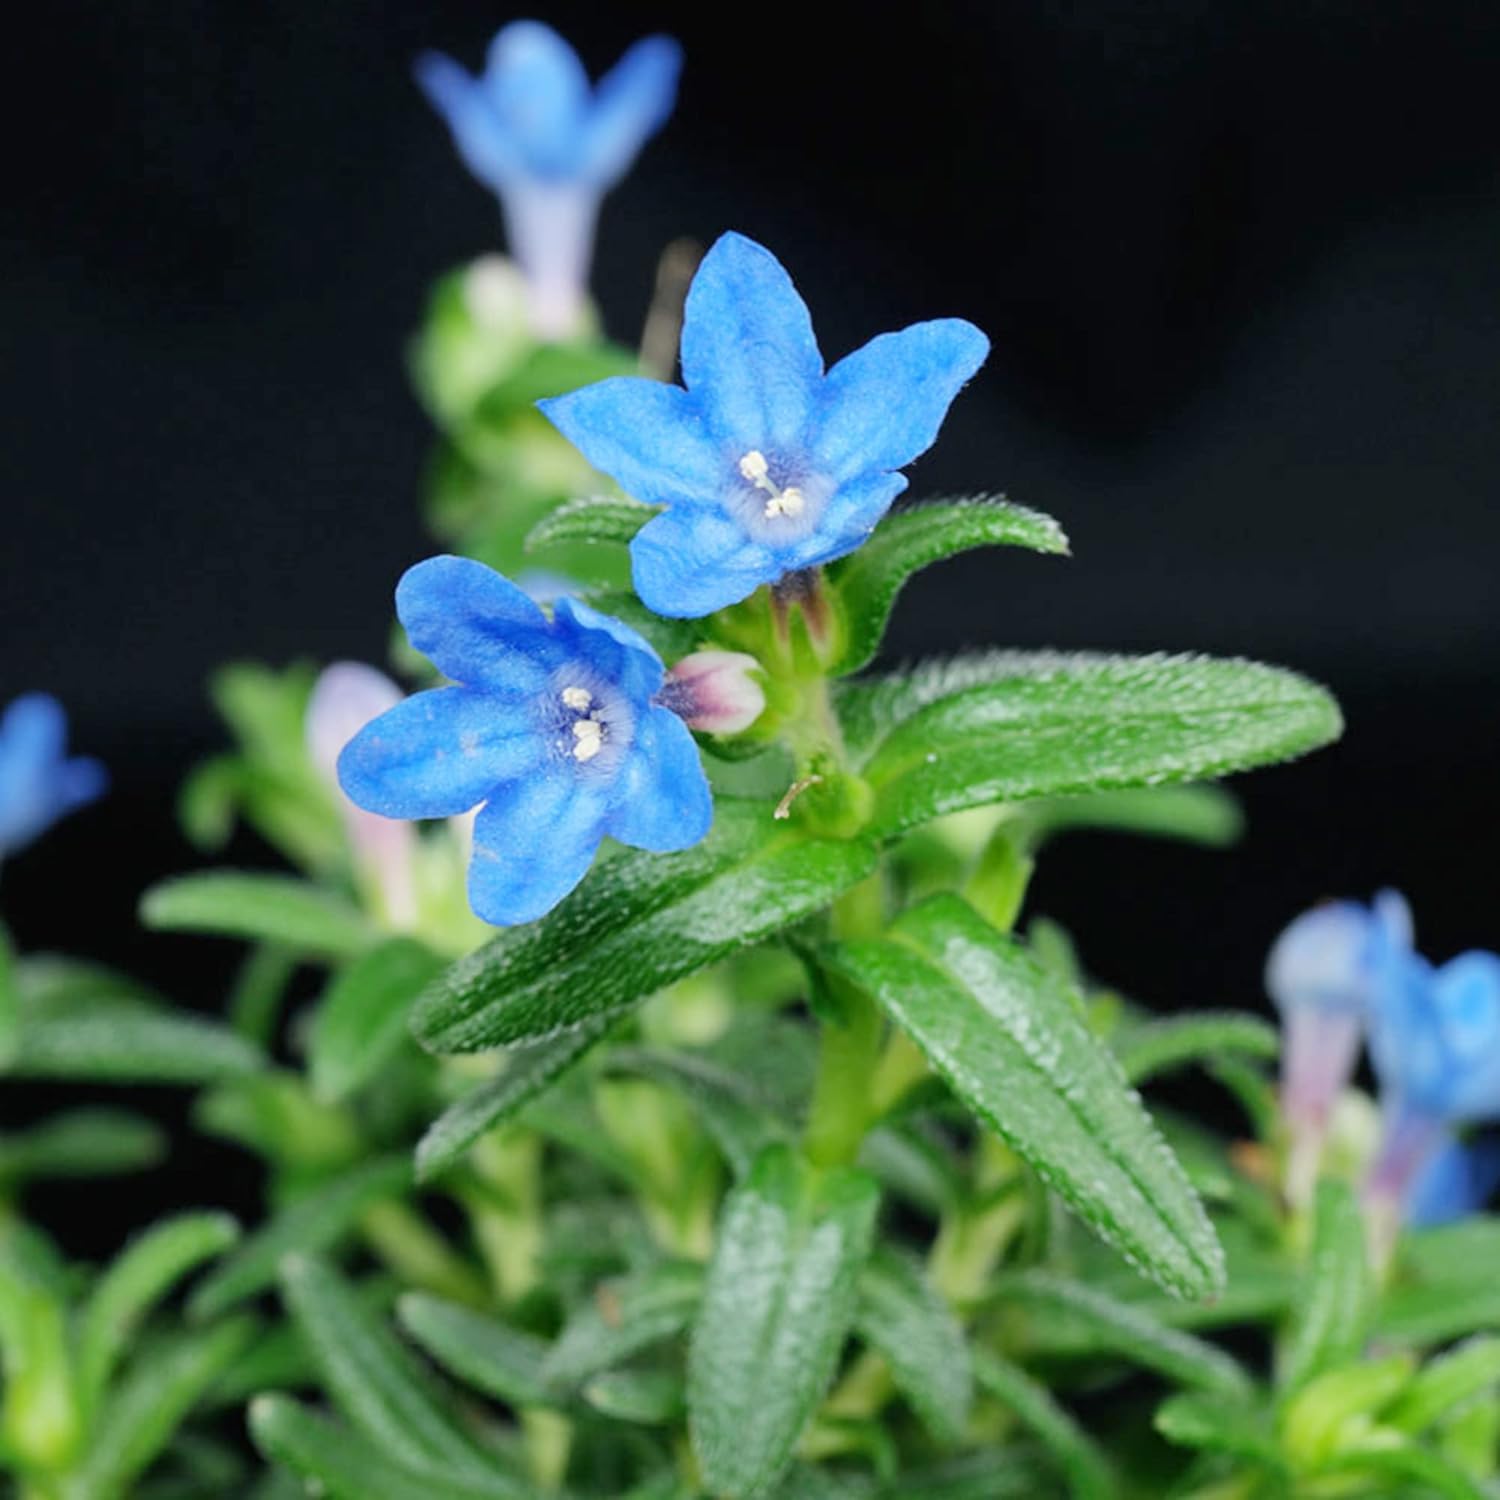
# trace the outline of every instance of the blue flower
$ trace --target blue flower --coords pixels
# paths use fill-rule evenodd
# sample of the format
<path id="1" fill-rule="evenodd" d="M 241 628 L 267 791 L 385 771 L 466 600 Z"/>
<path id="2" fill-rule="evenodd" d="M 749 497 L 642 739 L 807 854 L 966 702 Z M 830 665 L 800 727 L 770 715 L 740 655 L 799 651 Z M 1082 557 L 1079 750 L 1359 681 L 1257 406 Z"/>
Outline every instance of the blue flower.
<path id="1" fill-rule="evenodd" d="M 1405 1205 L 1405 1221 L 1414 1228 L 1431 1227 L 1450 1222 L 1481 1211 L 1500 1184 L 1500 1141 L 1490 1137 L 1469 1143 L 1451 1135 L 1427 1161 L 1408 1192 Z"/>
<path id="2" fill-rule="evenodd" d="M 419 59 L 416 77 L 432 104 L 447 120 L 460 153 L 473 175 L 501 195 L 512 251 L 530 283 L 532 323 L 543 337 L 561 337 L 575 331 L 582 307 L 598 206 L 603 194 L 626 172 L 640 149 L 672 113 L 682 52 L 672 39 L 655 35 L 634 44 L 594 90 L 574 50 L 550 28 L 532 20 L 506 25 L 492 40 L 483 74 L 477 79 L 449 58 L 432 52 Z"/>
<path id="3" fill-rule="evenodd" d="M 671 617 L 698 617 L 736 602 L 763 584 L 845 555 L 861 544 L 908 482 L 898 471 L 932 446 L 952 399 L 985 359 L 989 342 L 976 327 L 958 318 L 925 322 L 876 338 L 826 371 L 806 308 L 783 267 L 768 250 L 739 234 L 722 235 L 702 262 L 687 297 L 680 355 L 686 389 L 638 377 L 616 377 L 539 404 L 542 410 L 588 460 L 638 500 L 669 507 L 643 527 L 631 544 L 635 590 L 652 611 Z"/>
<path id="4" fill-rule="evenodd" d="M 671 711 L 654 701 L 664 682 L 664 665 L 645 641 L 624 625 L 573 600 L 561 599 L 551 620 L 520 589 L 479 562 L 440 556 L 410 568 L 396 589 L 397 612 L 413 644 L 456 684 L 415 694 L 384 713 L 354 736 L 338 760 L 342 789 L 358 806 L 390 818 L 421 819 L 458 815 L 479 806 L 469 878 L 470 904 L 482 919 L 501 926 L 530 921 L 554 907 L 584 876 L 603 836 L 658 852 L 684 849 L 705 837 L 713 815 L 709 789 L 690 730 Z"/>
<path id="5" fill-rule="evenodd" d="M 100 763 L 90 758 L 66 757 L 67 718 L 60 704 L 49 695 L 34 692 L 15 699 L 0 718 L 0 858 L 13 854 L 66 814 L 100 797 L 107 788 L 107 774 Z"/>

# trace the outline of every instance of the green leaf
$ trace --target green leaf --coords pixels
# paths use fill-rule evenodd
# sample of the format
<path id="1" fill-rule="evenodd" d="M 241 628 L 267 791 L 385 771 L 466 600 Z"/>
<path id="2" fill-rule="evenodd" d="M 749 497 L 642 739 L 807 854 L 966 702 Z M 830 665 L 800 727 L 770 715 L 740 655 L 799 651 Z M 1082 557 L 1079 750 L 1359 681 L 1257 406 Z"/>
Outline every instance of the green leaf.
<path id="1" fill-rule="evenodd" d="M 992 545 L 1022 546 L 1041 553 L 1068 554 L 1067 537 L 1052 518 L 998 498 L 984 497 L 934 501 L 890 512 L 860 549 L 831 565 L 828 577 L 841 607 L 845 631 L 842 651 L 829 670 L 838 676 L 855 672 L 872 660 L 878 650 L 896 598 L 908 578 L 929 564 L 960 552 Z"/>
<path id="2" fill-rule="evenodd" d="M 1155 1415 L 1155 1425 L 1160 1434 L 1176 1446 L 1225 1454 L 1278 1470 L 1284 1469 L 1284 1460 L 1263 1412 L 1243 1400 L 1200 1390 L 1176 1394 L 1161 1405 Z"/>
<path id="3" fill-rule="evenodd" d="M 281 1260 L 290 1253 L 326 1251 L 344 1236 L 370 1205 L 399 1194 L 410 1186 L 411 1172 L 405 1156 L 377 1158 L 319 1183 L 317 1187 L 272 1215 L 197 1287 L 188 1305 L 192 1317 L 209 1318 L 264 1290 L 275 1281 Z"/>
<path id="4" fill-rule="evenodd" d="M 642 1048 L 616 1048 L 605 1061 L 610 1073 L 624 1073 L 651 1080 L 677 1092 L 690 1106 L 738 1179 L 745 1176 L 764 1146 L 791 1138 L 789 1128 L 759 1102 L 749 1084 L 740 1076 L 703 1057 L 688 1053 Z"/>
<path id="5" fill-rule="evenodd" d="M 491 1466 L 481 1450 L 443 1406 L 433 1385 L 386 1326 L 357 1296 L 352 1286 L 328 1264 L 306 1255 L 292 1255 L 281 1263 L 281 1285 L 287 1305 L 303 1334 L 331 1399 L 354 1427 L 395 1461 L 417 1468 L 429 1465 L 483 1475 Z"/>
<path id="6" fill-rule="evenodd" d="M 1216 1061 L 1228 1054 L 1273 1060 L 1279 1053 L 1279 1033 L 1274 1026 L 1252 1015 L 1207 1012 L 1181 1015 L 1132 1027 L 1118 1039 L 1115 1050 L 1128 1081 L 1137 1085 L 1158 1074 L 1198 1061 Z"/>
<path id="7" fill-rule="evenodd" d="M 1113 831 L 1176 840 L 1218 849 L 1234 844 L 1243 832 L 1244 818 L 1237 799 L 1213 783 L 1176 786 L 1132 788 L 1048 799 L 1027 804 L 1025 820 L 1035 843 L 1074 829 Z"/>
<path id="8" fill-rule="evenodd" d="M 254 1072 L 265 1061 L 260 1049 L 220 1024 L 191 1014 L 157 1011 L 129 999 L 80 999 L 26 1009 L 15 1053 L 4 1071 L 16 1076 L 127 1083 L 150 1082 L 194 1084 Z"/>
<path id="9" fill-rule="evenodd" d="M 875 1127 L 863 1140 L 856 1163 L 873 1174 L 885 1189 L 934 1217 L 941 1217 L 957 1208 L 967 1192 L 963 1174 L 952 1147 L 921 1128 L 920 1122 L 895 1122 Z"/>
<path id="10" fill-rule="evenodd" d="M 1331 1458 L 1343 1444 L 1352 1419 L 1360 1419 L 1356 1426 L 1364 1426 L 1406 1391 L 1415 1370 L 1415 1360 L 1408 1354 L 1399 1354 L 1326 1371 L 1306 1383 L 1285 1406 L 1281 1421 L 1283 1447 L 1295 1465 L 1309 1467 Z"/>
<path id="11" fill-rule="evenodd" d="M 591 1020 L 620 1013 L 641 998 L 815 913 L 874 869 L 875 851 L 863 842 L 803 838 L 774 821 L 765 805 L 719 801 L 713 830 L 700 845 L 679 854 L 660 855 L 631 850 L 608 857 L 560 907 L 537 923 L 508 930 L 443 975 L 419 1000 L 411 1023 L 419 1041 L 435 1053 L 468 1052 L 539 1039 Z"/>
<path id="12" fill-rule="evenodd" d="M 1318 1184 L 1308 1276 L 1295 1305 L 1297 1315 L 1281 1373 L 1281 1385 L 1292 1392 L 1326 1370 L 1354 1361 L 1361 1352 L 1369 1320 L 1373 1291 L 1363 1219 L 1353 1191 L 1346 1183 L 1326 1178 Z"/>
<path id="13" fill-rule="evenodd" d="M 441 1366 L 477 1390 L 519 1408 L 557 1405 L 542 1371 L 548 1345 L 539 1338 L 461 1305 L 422 1292 L 403 1295 L 397 1306 L 397 1319 L 407 1334 Z"/>
<path id="14" fill-rule="evenodd" d="M 1056 1473 L 1035 1455 L 1009 1444 L 949 1460 L 941 1464 L 906 1471 L 879 1492 L 880 1500 L 1036 1500 L 1056 1492 Z"/>
<path id="15" fill-rule="evenodd" d="M 662 510 L 659 506 L 645 504 L 628 498 L 594 494 L 566 502 L 543 517 L 527 534 L 524 545 L 526 551 L 531 552 L 547 546 L 565 543 L 605 543 L 628 544 L 643 525 Z"/>
<path id="16" fill-rule="evenodd" d="M 92 1405 L 106 1387 L 116 1365 L 156 1303 L 169 1292 L 174 1285 L 202 1263 L 224 1253 L 239 1237 L 239 1224 L 227 1214 L 205 1211 L 185 1213 L 154 1225 L 119 1254 L 103 1274 L 80 1315 L 76 1355 L 78 1379 L 86 1403 Z"/>
<path id="17" fill-rule="evenodd" d="M 878 1248 L 860 1276 L 854 1327 L 857 1334 L 884 1357 L 897 1388 L 939 1442 L 956 1446 L 964 1436 L 973 1394 L 972 1373 L 964 1331 L 943 1297 L 928 1284 L 921 1272 L 897 1253 Z"/>
<path id="18" fill-rule="evenodd" d="M 364 954 L 337 974 L 320 1001 L 309 1037 L 308 1055 L 313 1091 L 322 1100 L 333 1102 L 345 1099 L 372 1080 L 407 1040 L 406 1015 L 417 995 L 440 971 L 443 963 L 421 943 L 399 936 Z"/>
<path id="19" fill-rule="evenodd" d="M 332 893 L 293 877 L 245 872 L 216 870 L 174 877 L 147 890 L 140 903 L 140 919 L 147 928 L 211 934 L 273 944 L 284 949 L 317 958 L 340 960 L 361 956 L 378 941 L 378 934 L 358 908 Z"/>
<path id="20" fill-rule="evenodd" d="M 985 1350 L 975 1351 L 974 1373 L 981 1388 L 1011 1411 L 1053 1455 L 1066 1476 L 1075 1500 L 1109 1500 L 1116 1492 L 1115 1482 L 1103 1454 L 1078 1424 L 1045 1389 L 1020 1368 Z"/>
<path id="21" fill-rule="evenodd" d="M 1420 1371 L 1398 1403 L 1386 1416 L 1386 1423 L 1410 1434 L 1419 1434 L 1439 1422 L 1456 1408 L 1500 1385 L 1500 1338 L 1486 1336 L 1474 1338 L 1434 1359 Z"/>
<path id="22" fill-rule="evenodd" d="M 944 814 L 993 803 L 1212 778 L 1302 754 L 1335 738 L 1343 726 L 1337 707 L 1324 690 L 1294 674 L 1248 662 L 1181 656 L 1116 657 L 1002 653 L 953 661 L 909 676 L 847 687 L 838 700 L 848 739 L 877 798 L 872 832 L 888 837 Z"/>
<path id="23" fill-rule="evenodd" d="M 175 1335 L 148 1348 L 133 1361 L 125 1377 L 110 1395 L 92 1432 L 75 1491 L 91 1500 L 114 1500 L 132 1493 L 132 1481 L 159 1455 L 176 1430 L 216 1380 L 246 1346 L 253 1333 L 250 1322 L 236 1319 L 210 1328 Z"/>
<path id="24" fill-rule="evenodd" d="M 600 1374 L 587 1382 L 582 1391 L 583 1398 L 593 1410 L 606 1417 L 638 1425 L 656 1426 L 676 1421 L 682 1414 L 684 1407 L 684 1388 L 681 1376 L 674 1372 L 663 1370 L 618 1370 Z"/>
<path id="25" fill-rule="evenodd" d="M 596 1374 L 621 1364 L 646 1348 L 676 1336 L 690 1325 L 704 1295 L 703 1268 L 691 1262 L 664 1262 L 600 1286 L 592 1299 L 575 1309 L 543 1363 L 543 1378 L 548 1385 L 561 1388 L 577 1387 Z"/>
<path id="26" fill-rule="evenodd" d="M 536 345 L 498 381 L 490 386 L 478 404 L 477 413 L 482 421 L 493 422 L 521 412 L 530 419 L 537 401 L 560 395 L 614 376 L 639 374 L 639 360 L 630 350 L 595 339 Z"/>
<path id="27" fill-rule="evenodd" d="M 691 1342 L 688 1372 L 689 1427 L 707 1489 L 736 1500 L 765 1495 L 786 1468 L 799 1435 L 827 1389 L 855 1311 L 857 1279 L 869 1253 L 879 1193 L 872 1179 L 855 1168 L 816 1173 L 787 1147 L 769 1147 L 724 1204 L 704 1297 Z"/>
<path id="28" fill-rule="evenodd" d="M 1333 1455 L 1308 1475 L 1312 1484 L 1325 1477 L 1363 1475 L 1400 1486 L 1399 1490 L 1384 1491 L 1405 1496 L 1412 1494 L 1411 1483 L 1419 1486 L 1418 1493 L 1424 1497 L 1441 1496 L 1451 1500 L 1491 1500 L 1493 1492 L 1437 1453 L 1412 1446 L 1396 1447 L 1372 1445 Z"/>
<path id="29" fill-rule="evenodd" d="M 1115 1062 L 1087 1028 L 1077 998 L 1012 940 L 999 934 L 959 898 L 944 893 L 902 914 L 886 938 L 835 946 L 823 955 L 826 963 L 869 992 L 916 1043 L 962 1101 L 992 1128 L 1104 1238 L 1164 1287 L 1186 1297 L 1212 1296 L 1224 1286 L 1224 1258 L 1211 1225 L 1180 1167 Z"/>
<path id="30" fill-rule="evenodd" d="M 1500 1261 L 1500 1216 L 1478 1215 L 1438 1228 L 1406 1233 L 1400 1238 L 1398 1271 L 1381 1301 L 1374 1333 L 1381 1343 L 1423 1348 L 1482 1330 L 1500 1330 L 1500 1286 L 1491 1269 Z"/>
<path id="31" fill-rule="evenodd" d="M 1028 1271 L 1000 1277 L 993 1290 L 997 1300 L 1043 1316 L 1054 1334 L 1059 1324 L 1067 1326 L 1066 1343 L 1081 1353 L 1118 1355 L 1181 1384 L 1243 1399 L 1251 1389 L 1251 1380 L 1237 1362 L 1214 1345 L 1161 1323 L 1144 1309 L 1115 1298 L 1091 1286 L 1042 1271 Z"/>
<path id="32" fill-rule="evenodd" d="M 157 1164 L 166 1153 L 166 1136 L 158 1126 L 139 1116 L 114 1109 L 87 1107 L 56 1114 L 23 1131 L 0 1138 L 0 1182 L 50 1177 L 84 1177 L 137 1171 Z"/>
<path id="33" fill-rule="evenodd" d="M 311 1481 L 334 1500 L 537 1500 L 537 1492 L 493 1466 L 484 1477 L 427 1466 L 415 1467 L 395 1462 L 382 1449 L 338 1427 L 284 1396 L 263 1394 L 250 1404 L 249 1421 L 252 1438 L 263 1453 Z"/>
<path id="34" fill-rule="evenodd" d="M 19 978 L 9 938 L 4 928 L 0 926 L 0 1068 L 4 1067 L 16 1048 L 19 1029 L 20 1007 Z"/>
<path id="35" fill-rule="evenodd" d="M 514 1046 L 504 1053 L 501 1073 L 459 1099 L 430 1125 L 416 1148 L 416 1173 L 419 1181 L 430 1181 L 456 1162 L 480 1136 L 516 1114 L 584 1056 L 607 1030 L 613 1018 L 605 1017 L 529 1046 Z"/>

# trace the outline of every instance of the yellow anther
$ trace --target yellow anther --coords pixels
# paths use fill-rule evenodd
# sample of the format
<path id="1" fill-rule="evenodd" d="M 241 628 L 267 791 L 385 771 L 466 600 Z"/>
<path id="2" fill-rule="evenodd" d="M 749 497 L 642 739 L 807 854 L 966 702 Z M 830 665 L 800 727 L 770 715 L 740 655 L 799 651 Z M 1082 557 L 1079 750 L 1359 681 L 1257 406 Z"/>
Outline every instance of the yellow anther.
<path id="1" fill-rule="evenodd" d="M 768 473 L 768 464 L 764 454 L 757 450 L 750 450 L 739 461 L 739 470 L 744 478 L 759 486 L 760 482 L 765 479 Z"/>
<path id="2" fill-rule="evenodd" d="M 592 694 L 585 688 L 577 685 L 566 687 L 561 694 L 561 700 L 566 707 L 576 711 L 588 710 L 592 703 Z"/>

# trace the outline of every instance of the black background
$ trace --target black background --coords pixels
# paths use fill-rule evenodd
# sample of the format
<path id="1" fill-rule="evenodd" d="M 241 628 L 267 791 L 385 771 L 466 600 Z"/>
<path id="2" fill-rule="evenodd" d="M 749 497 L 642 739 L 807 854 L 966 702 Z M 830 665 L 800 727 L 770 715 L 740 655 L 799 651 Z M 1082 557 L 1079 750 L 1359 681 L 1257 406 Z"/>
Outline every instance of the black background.
<path id="1" fill-rule="evenodd" d="M 829 356 L 924 316 L 966 315 L 991 334 L 995 353 L 913 475 L 913 494 L 997 490 L 1058 516 L 1075 543 L 1070 562 L 992 551 L 947 563 L 908 591 L 897 615 L 892 657 L 986 644 L 1215 651 L 1280 661 L 1322 678 L 1346 705 L 1348 737 L 1333 751 L 1240 781 L 1252 832 L 1234 855 L 1075 835 L 1047 857 L 1033 902 L 1077 931 L 1092 968 L 1161 1008 L 1259 1003 L 1260 960 L 1277 927 L 1315 897 L 1404 886 L 1432 956 L 1500 943 L 1493 865 L 1500 630 L 1493 583 L 1500 547 L 1500 26 L 1492 0 L 995 1 L 895 7 L 760 0 L 752 6 L 555 3 L 538 12 L 575 41 L 595 74 L 643 31 L 670 29 L 689 53 L 678 114 L 605 208 L 595 282 L 610 332 L 636 338 L 661 245 L 737 227 L 773 247 L 800 283 Z M 434 45 L 474 66 L 507 11 L 486 3 L 163 3 L 29 7 L 7 68 L 0 439 L 0 698 L 44 686 L 68 702 L 79 746 L 110 762 L 116 790 L 4 870 L 0 910 L 26 948 L 63 947 L 133 964 L 187 1003 L 211 1008 L 232 956 L 223 944 L 137 933 L 132 908 L 142 887 L 197 860 L 172 824 L 175 784 L 220 739 L 202 685 L 223 658 L 382 657 L 395 577 L 427 550 L 414 499 L 431 432 L 406 387 L 402 351 L 432 277 L 499 242 L 498 217 L 410 80 L 412 56 Z"/>

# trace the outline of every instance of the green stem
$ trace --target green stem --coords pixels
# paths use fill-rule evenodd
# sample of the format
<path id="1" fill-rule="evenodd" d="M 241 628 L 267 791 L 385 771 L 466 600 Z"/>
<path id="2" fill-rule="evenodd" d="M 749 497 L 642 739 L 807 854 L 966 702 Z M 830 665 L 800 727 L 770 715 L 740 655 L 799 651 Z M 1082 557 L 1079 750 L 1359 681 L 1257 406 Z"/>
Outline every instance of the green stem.
<path id="1" fill-rule="evenodd" d="M 361 1227 L 369 1245 L 386 1265 L 411 1284 L 451 1300 L 478 1307 L 487 1306 L 490 1299 L 484 1277 L 462 1258 L 405 1203 L 390 1200 L 373 1204 L 362 1216 Z"/>

